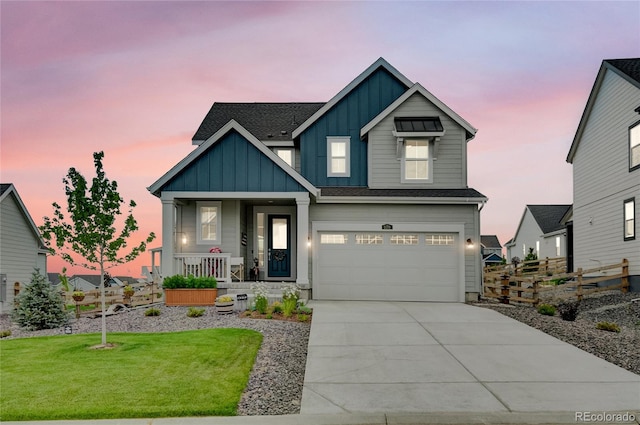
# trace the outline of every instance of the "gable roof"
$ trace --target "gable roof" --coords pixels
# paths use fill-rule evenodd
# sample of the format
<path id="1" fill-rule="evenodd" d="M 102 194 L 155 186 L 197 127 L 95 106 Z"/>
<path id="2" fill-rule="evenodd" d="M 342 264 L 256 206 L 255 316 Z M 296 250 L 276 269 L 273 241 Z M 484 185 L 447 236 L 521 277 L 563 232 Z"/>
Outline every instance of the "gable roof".
<path id="1" fill-rule="evenodd" d="M 26 207 L 20 197 L 14 185 L 10 183 L 6 183 L 4 184 L 0 184 L 0 202 L 4 201 L 8 196 L 13 195 L 14 198 L 17 204 L 29 226 L 33 234 L 38 241 L 40 249 L 47 250 L 46 244 L 37 226 L 33 220 Z"/>
<path id="2" fill-rule="evenodd" d="M 296 138 L 309 127 L 327 112 L 348 94 L 367 78 L 380 68 L 383 68 L 396 78 L 408 88 L 414 84 L 385 60 L 381 57 L 353 80 L 337 94 L 325 104 L 310 117 L 298 127 L 294 130 L 292 135 L 294 139 Z"/>
<path id="3" fill-rule="evenodd" d="M 481 243 L 484 247 L 489 248 L 502 248 L 497 236 L 495 235 L 481 235 Z"/>
<path id="4" fill-rule="evenodd" d="M 412 87 L 381 112 L 360 130 L 360 136 L 363 137 L 381 121 L 401 105 L 414 94 L 418 93 L 432 103 L 450 117 L 457 123 L 466 130 L 468 140 L 472 139 L 478 130 L 427 90 L 420 83 L 415 83 Z"/>
<path id="5" fill-rule="evenodd" d="M 310 182 L 288 165 L 283 160 L 236 121 L 232 119 L 228 122 L 207 140 L 201 144 L 166 173 L 159 179 L 147 188 L 154 196 L 159 196 L 161 188 L 203 154 L 213 145 L 224 137 L 228 133 L 233 130 L 237 131 L 244 138 L 272 161 L 312 194 L 317 196 L 318 190 Z"/>
<path id="6" fill-rule="evenodd" d="M 302 123 L 325 104 L 323 103 L 224 103 L 216 102 L 212 106 L 192 138 L 194 144 L 200 144 L 205 141 L 231 120 L 235 120 L 258 139 L 264 142 L 275 141 L 293 141 L 292 132 Z"/>
<path id="7" fill-rule="evenodd" d="M 579 123 L 565 162 L 572 163 L 587 122 L 589 116 L 594 106 L 596 98 L 606 74 L 609 71 L 613 72 L 640 90 L 640 58 L 631 58 L 627 59 L 616 59 L 604 60 L 601 65 L 590 93 L 584 110 Z"/>
<path id="8" fill-rule="evenodd" d="M 562 223 L 562 219 L 571 206 L 570 204 L 563 204 L 561 205 L 527 205 L 527 208 L 531 213 L 536 222 L 544 234 L 550 233 L 564 228 L 565 227 Z"/>

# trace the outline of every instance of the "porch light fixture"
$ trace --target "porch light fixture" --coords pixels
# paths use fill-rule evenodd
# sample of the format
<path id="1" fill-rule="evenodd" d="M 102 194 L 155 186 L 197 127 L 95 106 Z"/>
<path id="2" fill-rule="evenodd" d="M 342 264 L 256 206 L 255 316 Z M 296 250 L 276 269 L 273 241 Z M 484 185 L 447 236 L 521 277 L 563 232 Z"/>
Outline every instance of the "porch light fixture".
<path id="1" fill-rule="evenodd" d="M 474 244 L 472 240 L 470 238 L 466 240 L 466 246 L 469 250 L 470 249 L 474 248 Z"/>
<path id="2" fill-rule="evenodd" d="M 308 248 L 312 247 L 311 246 L 311 240 L 312 239 L 308 238 L 307 245 Z"/>

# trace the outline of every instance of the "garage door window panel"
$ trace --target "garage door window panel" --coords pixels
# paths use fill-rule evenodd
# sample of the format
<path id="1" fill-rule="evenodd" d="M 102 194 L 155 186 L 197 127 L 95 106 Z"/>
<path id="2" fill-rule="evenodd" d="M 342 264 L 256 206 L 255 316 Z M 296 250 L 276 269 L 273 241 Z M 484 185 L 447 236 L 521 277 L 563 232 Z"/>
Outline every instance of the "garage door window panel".
<path id="1" fill-rule="evenodd" d="M 419 243 L 419 239 L 418 235 L 413 235 L 408 234 L 404 235 L 391 235 L 390 238 L 390 244 L 393 245 L 416 245 Z"/>
<path id="2" fill-rule="evenodd" d="M 335 233 L 337 234 L 321 234 L 320 241 L 321 244 L 326 244 L 343 245 L 348 243 L 348 235 L 346 234 L 339 234 Z"/>
<path id="3" fill-rule="evenodd" d="M 426 245 L 454 245 L 454 235 L 432 234 L 426 234 Z"/>
<path id="4" fill-rule="evenodd" d="M 380 234 L 355 234 L 356 245 L 379 245 L 383 244 L 383 236 Z"/>

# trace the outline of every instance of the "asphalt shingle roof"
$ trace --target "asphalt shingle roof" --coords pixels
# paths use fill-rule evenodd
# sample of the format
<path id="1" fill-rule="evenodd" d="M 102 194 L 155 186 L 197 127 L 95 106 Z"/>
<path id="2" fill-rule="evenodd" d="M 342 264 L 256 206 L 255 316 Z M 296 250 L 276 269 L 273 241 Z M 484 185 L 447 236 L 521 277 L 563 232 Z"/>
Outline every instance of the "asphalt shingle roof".
<path id="1" fill-rule="evenodd" d="M 640 83 L 640 58 L 630 58 L 628 59 L 616 59 L 604 60 L 611 65 L 612 65 L 632 79 L 639 83 Z"/>
<path id="2" fill-rule="evenodd" d="M 502 248 L 502 247 L 497 236 L 495 235 L 481 235 L 481 244 L 485 246 L 487 248 Z"/>
<path id="3" fill-rule="evenodd" d="M 570 204 L 564 205 L 527 205 L 527 207 L 533 216 L 543 233 L 545 234 L 559 230 L 565 227 L 560 223 L 563 217 L 571 206 Z"/>
<path id="4" fill-rule="evenodd" d="M 216 102 L 212 106 L 193 137 L 193 141 L 205 141 L 232 119 L 236 121 L 261 141 L 291 141 L 293 131 L 326 103 L 222 103 Z"/>
<path id="5" fill-rule="evenodd" d="M 0 195 L 4 194 L 9 188 L 12 185 L 10 184 L 0 184 Z"/>

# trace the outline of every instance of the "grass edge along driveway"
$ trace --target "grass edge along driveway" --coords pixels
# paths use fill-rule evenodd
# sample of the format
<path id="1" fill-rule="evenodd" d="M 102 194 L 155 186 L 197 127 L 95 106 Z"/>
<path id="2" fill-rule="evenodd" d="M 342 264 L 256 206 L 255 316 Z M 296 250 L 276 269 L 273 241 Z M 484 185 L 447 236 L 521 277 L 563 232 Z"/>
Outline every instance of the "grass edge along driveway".
<path id="1" fill-rule="evenodd" d="M 115 348 L 98 350 L 90 348 L 100 343 L 100 334 L 85 334 L 5 340 L 0 341 L 0 421 L 26 420 L 101 419 L 194 416 L 222 416 L 235 415 L 238 403 L 245 388 L 262 339 L 262 334 L 253 330 L 237 329 L 208 329 L 204 330 L 164 333 L 110 333 L 107 342 L 115 344 Z"/>

